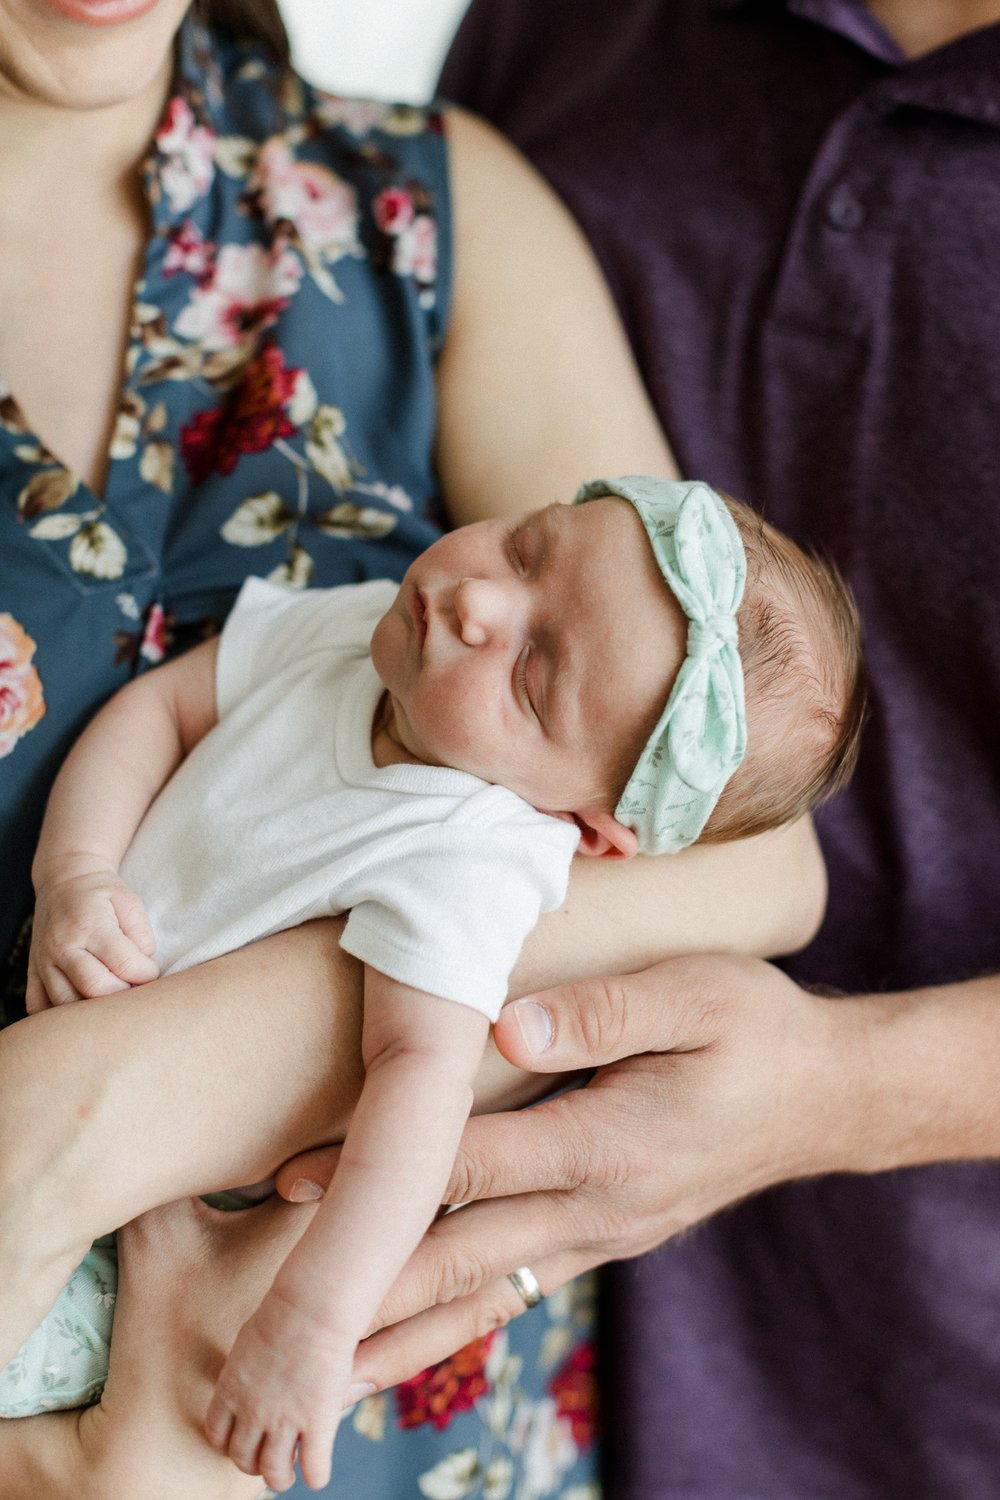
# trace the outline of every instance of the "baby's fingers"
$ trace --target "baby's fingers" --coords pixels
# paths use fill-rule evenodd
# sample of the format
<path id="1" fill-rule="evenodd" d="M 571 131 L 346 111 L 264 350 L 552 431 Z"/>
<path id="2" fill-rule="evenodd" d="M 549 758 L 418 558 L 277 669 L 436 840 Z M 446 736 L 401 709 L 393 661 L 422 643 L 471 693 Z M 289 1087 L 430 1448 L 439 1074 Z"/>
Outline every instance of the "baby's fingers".
<path id="1" fill-rule="evenodd" d="M 299 1466 L 303 1481 L 308 1488 L 315 1490 L 323 1489 L 329 1484 L 332 1470 L 331 1457 L 337 1428 L 333 1426 L 328 1430 L 322 1429 L 310 1430 L 302 1435 L 299 1446 Z"/>
<path id="2" fill-rule="evenodd" d="M 109 923 L 97 929 L 88 937 L 86 947 L 89 955 L 98 961 L 111 975 L 124 982 L 113 987 L 119 989 L 127 986 L 145 983 L 158 977 L 159 970 L 156 962 L 116 925 Z M 114 992 L 106 988 L 96 991 L 84 990 L 85 994 L 104 994 Z"/>
<path id="3" fill-rule="evenodd" d="M 265 1436 L 257 1422 L 245 1420 L 236 1412 L 225 1448 L 229 1457 L 242 1472 L 254 1476 L 262 1474 L 260 1458 Z"/>
<path id="4" fill-rule="evenodd" d="M 54 1005 L 82 998 L 98 998 L 129 989 L 129 983 L 113 971 L 96 953 L 82 947 L 69 949 L 60 954 L 58 968 L 43 969 L 45 984 Z M 72 992 L 66 994 L 66 982 Z"/>
<path id="5" fill-rule="evenodd" d="M 146 910 L 140 897 L 133 891 L 123 885 L 112 893 L 112 905 L 121 930 L 146 957 L 151 959 L 155 951 L 155 938 Z"/>
<path id="6" fill-rule="evenodd" d="M 27 1014 L 35 1014 L 51 1006 L 55 1003 L 49 996 L 35 962 L 29 961 L 26 986 L 25 1003 Z"/>
<path id="7" fill-rule="evenodd" d="M 281 1426 L 268 1431 L 260 1448 L 259 1459 L 259 1474 L 270 1489 L 279 1493 L 292 1487 L 295 1482 L 294 1464 L 299 1433 L 289 1427 Z"/>
<path id="8" fill-rule="evenodd" d="M 29 987 L 25 997 L 29 1013 L 46 1008 L 76 1002 L 82 997 L 62 970 L 52 965 L 41 965 L 33 979 L 29 976 Z M 39 992 L 43 998 L 40 1004 L 36 1002 Z"/>

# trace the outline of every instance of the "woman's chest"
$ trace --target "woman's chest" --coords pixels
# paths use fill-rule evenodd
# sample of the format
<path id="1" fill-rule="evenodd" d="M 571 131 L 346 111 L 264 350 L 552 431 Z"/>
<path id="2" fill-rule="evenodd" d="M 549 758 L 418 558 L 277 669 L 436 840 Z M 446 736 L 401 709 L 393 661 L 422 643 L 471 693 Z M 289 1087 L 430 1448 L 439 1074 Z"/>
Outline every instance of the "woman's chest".
<path id="1" fill-rule="evenodd" d="M 132 214 L 76 214 L 65 223 L 58 213 L 23 221 L 17 233 L 4 232 L 0 272 L 0 380 L 15 397 L 25 424 L 36 436 L 39 444 L 99 494 L 107 479 L 110 443 L 122 387 L 134 285 L 140 273 L 146 233 L 144 214 L 137 208 Z"/>

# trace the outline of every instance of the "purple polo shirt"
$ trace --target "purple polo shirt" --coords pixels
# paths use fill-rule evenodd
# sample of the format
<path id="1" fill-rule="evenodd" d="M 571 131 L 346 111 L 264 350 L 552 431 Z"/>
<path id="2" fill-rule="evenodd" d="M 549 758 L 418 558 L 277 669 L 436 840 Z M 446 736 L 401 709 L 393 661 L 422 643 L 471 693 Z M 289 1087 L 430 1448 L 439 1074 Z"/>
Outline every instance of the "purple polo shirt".
<path id="1" fill-rule="evenodd" d="M 681 468 L 755 502 L 777 524 L 832 555 L 852 583 L 864 619 L 874 707 L 854 784 L 819 816 L 832 884 L 829 914 L 819 939 L 791 967 L 798 977 L 857 991 L 923 985 L 1000 970 L 1000 25 L 989 26 L 911 64 L 858 0 L 475 0 L 444 73 L 443 92 L 495 120 L 540 165 L 575 211 L 603 261 Z M 764 1195 L 608 1278 L 609 1500 L 996 1500 L 1000 1493 L 1000 1166 L 969 1164 L 787 1186 Z"/>

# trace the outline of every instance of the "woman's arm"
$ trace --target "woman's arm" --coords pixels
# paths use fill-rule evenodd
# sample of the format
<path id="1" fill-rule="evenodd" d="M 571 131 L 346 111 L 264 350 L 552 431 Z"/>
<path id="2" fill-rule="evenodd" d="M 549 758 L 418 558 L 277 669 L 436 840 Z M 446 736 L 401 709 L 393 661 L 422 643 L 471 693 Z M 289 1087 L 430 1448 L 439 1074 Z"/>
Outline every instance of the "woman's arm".
<path id="1" fill-rule="evenodd" d="M 0 1244 L 6 1274 L 0 1292 L 0 1327 L 19 1258 L 32 1270 L 63 1253 L 72 1265 L 95 1234 L 173 1197 L 267 1176 L 284 1160 L 318 1142 L 341 1139 L 360 1087 L 360 965 L 338 948 L 339 921 L 308 925 L 125 995 L 46 1012 L 0 1033 L 0 1195 L 5 1205 Z M 806 941 L 822 905 L 822 877 L 811 829 L 805 825 L 741 844 L 689 851 L 676 859 L 618 864 L 603 889 L 592 878 L 595 862 L 577 861 L 565 910 L 548 915 L 530 937 L 516 977 L 515 993 L 624 966 L 635 953 L 644 961 L 682 950 L 686 942 L 748 951 L 757 932 L 772 952 Z M 25 1500 L 63 1500 L 57 1475 L 75 1472 L 78 1413 L 0 1424 L 0 1473 L 23 1473 Z M 477 1112 L 517 1107 L 549 1089 L 550 1078 L 515 1068 L 490 1046 L 476 1084 Z M 411 1374 L 428 1363 L 450 1326 L 424 1333 L 412 1324 L 398 1354 Z M 131 1463 L 143 1440 L 123 1418 L 109 1431 L 106 1462 Z M 209 1240 L 201 1270 L 209 1298 L 230 1287 L 230 1271 L 218 1272 Z M 187 1380 L 200 1377 L 176 1344 L 177 1379 L 187 1393 L 189 1429 L 194 1421 Z M 498 1173 L 486 1137 L 481 1168 Z M 197 1392 L 206 1409 L 212 1383 L 205 1376 Z M 155 1455 L 149 1423 L 142 1455 Z M 66 1500 L 86 1500 L 86 1490 L 69 1488 Z M 251 1257 L 240 1274 L 255 1286 Z M 299 1233 L 306 1223 L 297 1209 L 290 1214 Z M 161 1419 L 169 1424 L 172 1405 L 164 1400 Z"/>
<path id="2" fill-rule="evenodd" d="M 580 230 L 548 185 L 508 143 L 487 125 L 457 110 L 447 116 L 455 227 L 455 287 L 451 321 L 439 368 L 439 434 L 437 459 L 450 516 L 456 524 L 572 498 L 583 478 L 626 473 L 675 474 L 677 469 L 643 386 L 605 282 Z"/>
<path id="3" fill-rule="evenodd" d="M 295 1152 L 342 1137 L 360 1087 L 361 969 L 338 945 L 340 921 L 332 919 L 280 934 L 202 966 L 93 1003 L 44 1011 L 0 1033 L 0 1252 L 12 1258 L 58 1259 L 159 1203 L 266 1177 Z M 743 843 L 688 850 L 678 857 L 608 864 L 601 882 L 592 873 L 598 862 L 575 861 L 567 906 L 543 919 L 524 947 L 512 994 L 604 972 L 632 969 L 693 948 L 746 951 L 784 952 L 807 941 L 822 909 L 822 871 L 811 829 L 805 824 Z M 477 1110 L 514 1106 L 538 1095 L 544 1085 L 488 1050 L 476 1087 Z M 0 1286 L 0 1328 L 5 1296 Z"/>

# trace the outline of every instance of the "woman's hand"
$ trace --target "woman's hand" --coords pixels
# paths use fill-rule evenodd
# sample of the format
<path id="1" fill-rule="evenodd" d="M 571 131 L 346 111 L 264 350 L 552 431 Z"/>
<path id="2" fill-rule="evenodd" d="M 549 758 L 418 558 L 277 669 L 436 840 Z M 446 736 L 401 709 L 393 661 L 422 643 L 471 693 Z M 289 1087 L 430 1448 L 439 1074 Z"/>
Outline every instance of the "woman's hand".
<path id="1" fill-rule="evenodd" d="M 810 996 L 775 968 L 757 959 L 702 956 L 672 959 L 634 975 L 564 986 L 507 1006 L 495 1029 L 499 1049 L 518 1066 L 556 1074 L 598 1066 L 589 1085 L 522 1112 L 479 1117 L 469 1122 L 449 1188 L 448 1201 L 470 1205 L 437 1221 L 382 1307 L 378 1331 L 361 1346 L 354 1380 L 388 1387 L 524 1310 L 506 1274 L 524 1263 L 535 1272 L 544 1294 L 602 1262 L 641 1254 L 724 1207 L 775 1182 L 853 1165 L 864 1156 L 864 1005 Z M 279 1190 L 293 1199 L 330 1179 L 335 1151 L 297 1157 L 279 1172 Z"/>

